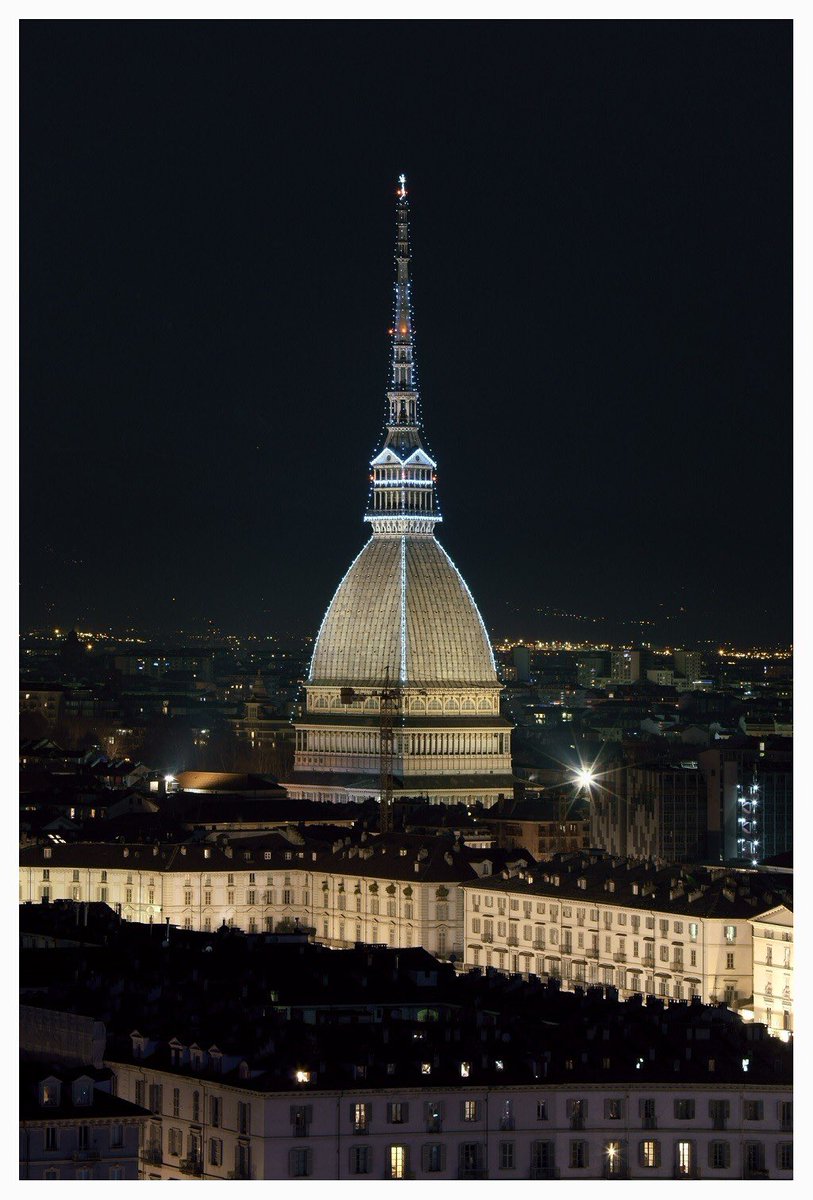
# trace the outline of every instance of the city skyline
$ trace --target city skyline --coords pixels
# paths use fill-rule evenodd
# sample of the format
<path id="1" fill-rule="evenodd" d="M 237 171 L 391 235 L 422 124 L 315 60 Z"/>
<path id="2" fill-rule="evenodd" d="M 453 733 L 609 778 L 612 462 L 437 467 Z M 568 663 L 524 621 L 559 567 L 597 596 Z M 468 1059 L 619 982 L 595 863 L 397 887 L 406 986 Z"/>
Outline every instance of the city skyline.
<path id="1" fill-rule="evenodd" d="M 418 67 L 389 110 L 369 111 L 389 67 L 370 56 L 374 31 L 314 27 L 311 45 L 317 59 L 336 37 L 345 51 L 304 86 L 285 64 L 286 30 L 222 33 L 240 62 L 240 82 L 205 23 L 187 23 L 161 38 L 129 22 L 23 29 L 22 463 L 36 485 L 22 502 L 22 625 L 69 625 L 75 618 L 160 629 L 210 624 L 222 629 L 315 632 L 328 595 L 362 533 L 364 454 L 385 402 L 389 237 L 387 198 L 403 170 L 415 195 L 419 350 L 432 449 L 443 461 L 445 541 L 475 593 L 491 637 L 573 639 L 585 630 L 613 641 L 629 626 L 629 639 L 770 645 L 790 642 L 790 29 L 778 21 L 547 27 L 525 46 L 512 28 L 497 49 L 475 21 L 461 27 L 458 59 L 444 29 L 429 49 L 416 29 L 404 29 L 405 46 L 422 50 Z M 338 86 L 350 62 L 357 87 Z M 512 53 L 529 70 L 508 75 Z M 139 83 L 142 62 L 150 63 L 148 90 Z M 759 492 L 741 490 L 758 469 Z M 287 121 L 271 122 L 276 102 Z"/>

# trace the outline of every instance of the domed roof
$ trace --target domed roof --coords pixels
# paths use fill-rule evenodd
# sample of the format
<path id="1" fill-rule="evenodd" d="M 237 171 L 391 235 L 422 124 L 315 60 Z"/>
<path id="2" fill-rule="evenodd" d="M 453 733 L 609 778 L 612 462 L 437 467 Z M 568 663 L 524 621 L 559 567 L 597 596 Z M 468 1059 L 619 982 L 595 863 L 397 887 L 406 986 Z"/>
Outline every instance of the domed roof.
<path id="1" fill-rule="evenodd" d="M 490 644 L 481 618 L 466 583 L 435 537 L 372 537 L 359 554 L 338 587 L 317 636 L 308 682 L 346 686 L 381 685 L 388 666 L 390 680 L 416 686 L 457 685 L 496 685 L 497 677 Z"/>

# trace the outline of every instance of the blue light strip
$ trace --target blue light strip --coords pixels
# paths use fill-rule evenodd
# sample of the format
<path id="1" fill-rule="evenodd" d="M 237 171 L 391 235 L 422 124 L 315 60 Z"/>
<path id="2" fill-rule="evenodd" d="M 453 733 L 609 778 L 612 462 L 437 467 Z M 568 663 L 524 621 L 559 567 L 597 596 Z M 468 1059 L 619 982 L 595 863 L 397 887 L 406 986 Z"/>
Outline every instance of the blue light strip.
<path id="1" fill-rule="evenodd" d="M 403 684 L 407 679 L 406 651 L 407 645 L 406 622 L 406 537 L 402 535 L 401 542 L 401 657 L 400 680 Z"/>

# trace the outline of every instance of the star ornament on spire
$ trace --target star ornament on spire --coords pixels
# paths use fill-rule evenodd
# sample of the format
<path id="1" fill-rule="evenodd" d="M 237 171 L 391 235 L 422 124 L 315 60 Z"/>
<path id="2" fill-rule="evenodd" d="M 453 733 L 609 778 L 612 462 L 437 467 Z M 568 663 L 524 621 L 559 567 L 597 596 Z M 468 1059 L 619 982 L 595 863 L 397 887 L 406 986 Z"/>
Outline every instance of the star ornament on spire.
<path id="1" fill-rule="evenodd" d="M 404 174 L 399 174 L 399 181 L 400 186 L 398 194 L 402 200 L 406 197 L 406 178 Z"/>

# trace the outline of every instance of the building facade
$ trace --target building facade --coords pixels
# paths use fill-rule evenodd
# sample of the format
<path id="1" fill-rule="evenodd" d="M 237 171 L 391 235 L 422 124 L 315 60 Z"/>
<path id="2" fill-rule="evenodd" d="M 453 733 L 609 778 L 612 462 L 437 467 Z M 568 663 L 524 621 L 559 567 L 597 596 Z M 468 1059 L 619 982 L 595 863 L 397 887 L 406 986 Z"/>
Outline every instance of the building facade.
<path id="1" fill-rule="evenodd" d="M 175 845 L 65 844 L 30 846 L 21 850 L 20 901 L 38 904 L 63 900 L 106 903 L 127 921 L 174 925 L 182 929 L 216 932 L 223 924 L 251 933 L 310 930 L 316 940 L 338 948 L 362 942 L 400 947 L 422 947 L 441 958 L 462 958 L 464 909 L 462 882 L 496 870 L 515 870 L 530 865 L 530 856 L 522 851 L 479 850 L 464 846 L 448 835 L 428 840 L 404 834 L 353 845 L 349 836 L 326 849 L 272 835 L 257 840 L 241 839 L 232 845 L 205 844 Z"/>
<path id="2" fill-rule="evenodd" d="M 157 1070 L 147 1062 L 112 1062 L 120 1094 L 151 1108 L 155 1116 L 145 1131 L 142 1177 L 149 1179 L 492 1179 L 723 1179 L 792 1178 L 792 1098 L 788 1086 L 717 1084 L 584 1084 L 543 1086 L 323 1090 L 308 1086 L 297 1091 L 263 1092 L 252 1086 L 190 1077 L 188 1070 Z"/>
<path id="3" fill-rule="evenodd" d="M 432 803 L 479 802 L 488 805 L 511 792 L 510 724 L 500 715 L 500 686 L 487 630 L 464 579 L 434 535 L 441 518 L 436 491 L 436 464 L 424 445 L 414 342 L 409 266 L 411 257 L 406 189 L 402 180 L 397 202 L 396 272 L 386 424 L 383 445 L 370 464 L 370 494 L 366 517 L 372 535 L 339 585 L 318 632 L 306 683 L 304 711 L 297 720 L 294 771 L 285 785 L 291 795 L 312 799 L 361 800 L 380 795 L 382 691 L 395 692 L 393 774 L 395 794 L 424 797 Z"/>
<path id="4" fill-rule="evenodd" d="M 755 990 L 751 920 L 776 898 L 771 885 L 758 877 L 712 876 L 697 868 L 689 874 L 600 857 L 571 855 L 507 879 L 486 879 L 465 885 L 465 966 L 557 978 L 565 989 L 597 984 L 615 987 L 623 998 L 647 994 L 673 1000 L 699 998 L 705 1003 L 723 1003 L 734 1010 L 749 1006 Z"/>
<path id="5" fill-rule="evenodd" d="M 794 974 L 793 913 L 788 904 L 783 904 L 752 919 L 753 959 L 753 1020 L 765 1025 L 772 1035 L 786 1037 L 794 1032 Z"/>

